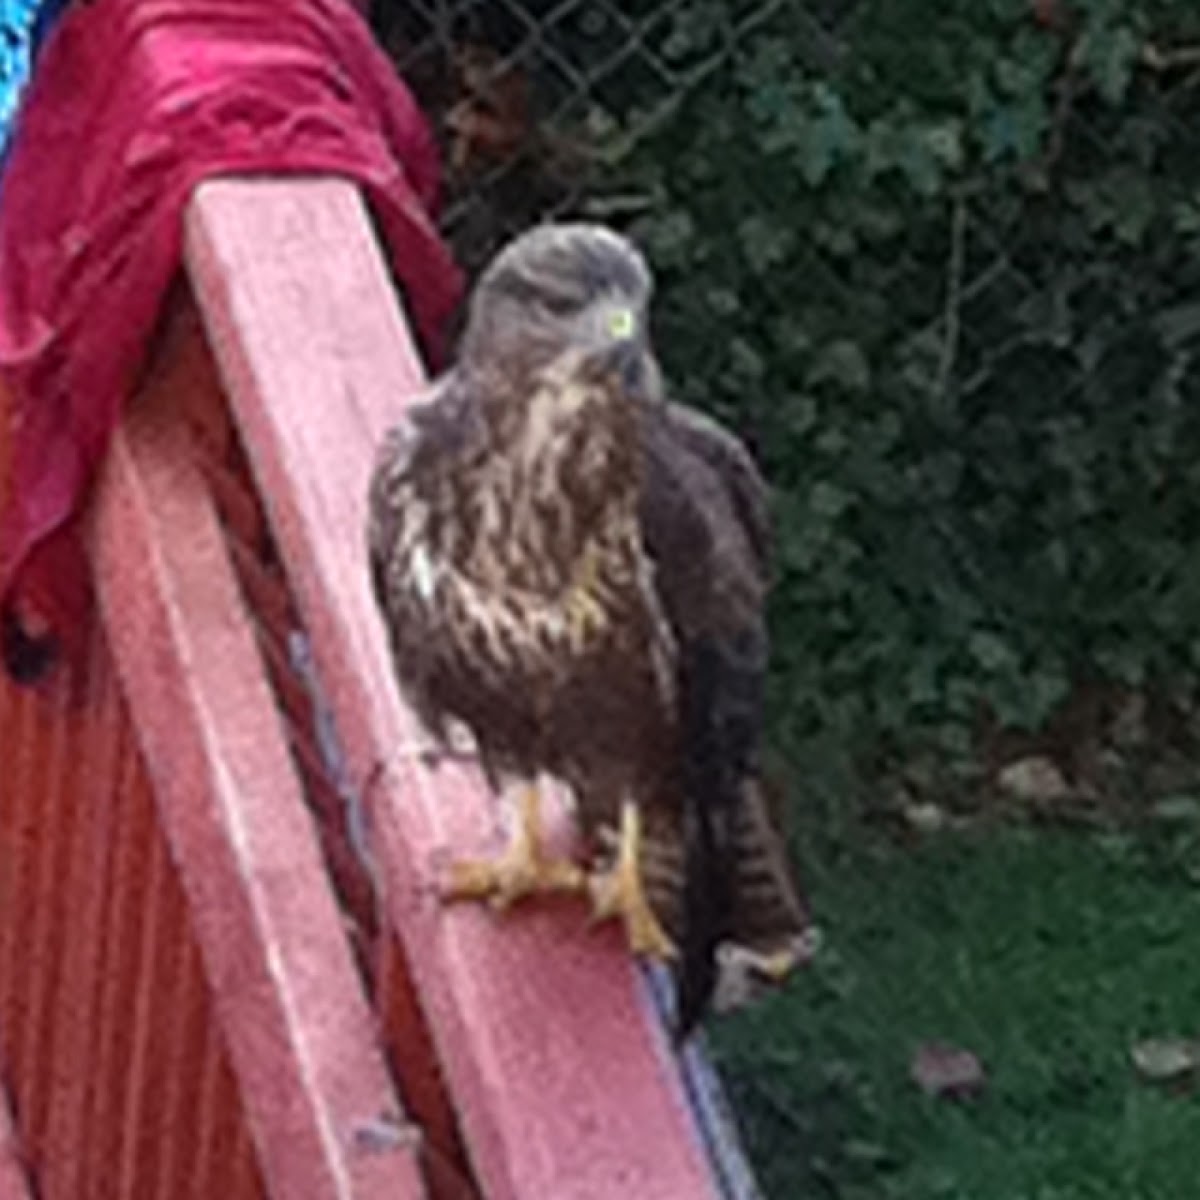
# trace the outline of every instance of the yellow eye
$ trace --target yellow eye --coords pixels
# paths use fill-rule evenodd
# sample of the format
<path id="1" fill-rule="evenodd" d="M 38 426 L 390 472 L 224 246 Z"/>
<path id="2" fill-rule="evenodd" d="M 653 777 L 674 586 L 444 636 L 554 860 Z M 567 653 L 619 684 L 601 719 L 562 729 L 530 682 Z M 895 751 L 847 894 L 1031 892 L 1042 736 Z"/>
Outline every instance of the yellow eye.
<path id="1" fill-rule="evenodd" d="M 632 337 L 636 328 L 636 317 L 632 310 L 627 308 L 621 308 L 613 311 L 609 317 L 609 330 L 614 339 L 621 340 L 626 340 Z"/>

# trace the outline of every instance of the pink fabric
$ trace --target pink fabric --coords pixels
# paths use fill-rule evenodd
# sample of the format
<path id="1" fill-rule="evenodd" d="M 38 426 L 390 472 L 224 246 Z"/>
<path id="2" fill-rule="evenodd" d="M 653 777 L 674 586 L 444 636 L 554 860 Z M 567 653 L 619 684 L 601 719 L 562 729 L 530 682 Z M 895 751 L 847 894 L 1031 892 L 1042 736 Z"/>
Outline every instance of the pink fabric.
<path id="1" fill-rule="evenodd" d="M 194 187 L 205 178 L 225 174 L 327 173 L 350 177 L 363 186 L 381 227 L 427 355 L 438 358 L 442 328 L 460 295 L 461 279 L 432 222 L 440 169 L 426 120 L 348 0 L 95 0 L 72 5 L 43 49 L 0 188 L 0 372 L 12 396 L 13 460 L 5 511 L 0 519 L 0 603 L 6 611 L 34 612 L 67 642 L 87 616 L 89 591 L 77 520 L 90 481 L 136 378 L 161 303 L 179 263 L 182 210 Z"/>

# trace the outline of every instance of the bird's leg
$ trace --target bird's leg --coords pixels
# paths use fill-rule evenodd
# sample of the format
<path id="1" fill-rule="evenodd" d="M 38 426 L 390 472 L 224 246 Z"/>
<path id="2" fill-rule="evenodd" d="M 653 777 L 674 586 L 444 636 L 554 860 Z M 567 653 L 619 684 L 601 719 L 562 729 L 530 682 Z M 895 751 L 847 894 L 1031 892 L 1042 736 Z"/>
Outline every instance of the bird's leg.
<path id="1" fill-rule="evenodd" d="M 548 892 L 582 892 L 587 879 L 581 868 L 570 860 L 550 857 L 543 848 L 540 824 L 540 795 L 536 784 L 529 784 L 521 791 L 516 827 L 506 849 L 497 859 L 460 861 L 451 865 L 449 879 L 442 893 L 445 900 L 489 900 L 493 907 L 502 910 L 526 895 Z"/>
<path id="2" fill-rule="evenodd" d="M 646 897 L 640 870 L 640 857 L 642 837 L 640 809 L 632 801 L 626 801 L 622 804 L 616 861 L 610 869 L 592 874 L 587 880 L 596 919 L 618 916 L 623 917 L 630 946 L 634 953 L 661 959 L 676 957 L 676 949 L 650 907 Z"/>

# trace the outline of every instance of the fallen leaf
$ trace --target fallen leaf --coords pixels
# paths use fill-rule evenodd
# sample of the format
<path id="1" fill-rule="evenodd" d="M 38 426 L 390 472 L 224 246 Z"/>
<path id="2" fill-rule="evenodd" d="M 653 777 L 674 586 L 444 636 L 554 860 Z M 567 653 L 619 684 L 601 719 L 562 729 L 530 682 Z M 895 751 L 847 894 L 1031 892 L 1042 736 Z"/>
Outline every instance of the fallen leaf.
<path id="1" fill-rule="evenodd" d="M 1200 1072 L 1200 1040 L 1174 1037 L 1145 1039 L 1131 1047 L 1131 1057 L 1136 1070 L 1143 1080 L 1153 1083 L 1177 1083 L 1190 1078 Z"/>
<path id="2" fill-rule="evenodd" d="M 1178 824 L 1190 824 L 1200 821 L 1200 799 L 1192 795 L 1180 794 L 1165 797 L 1155 802 L 1151 811 L 1154 818 L 1165 823 Z"/>
<path id="3" fill-rule="evenodd" d="M 1031 756 L 1006 765 L 998 774 L 998 783 L 1002 789 L 1019 801 L 1036 805 L 1047 805 L 1066 798 L 1070 793 L 1070 788 L 1061 772 L 1050 758 L 1043 756 Z"/>
<path id="4" fill-rule="evenodd" d="M 532 119 L 528 81 L 522 70 L 515 64 L 504 60 L 497 51 L 486 45 L 468 43 L 457 48 L 454 58 L 457 98 L 443 118 L 450 141 L 448 158 L 455 171 L 470 171 L 514 157 L 532 135 Z"/>
<path id="5" fill-rule="evenodd" d="M 1031 0 L 1031 7 L 1035 21 L 1044 29 L 1057 31 L 1063 29 L 1066 24 L 1066 17 L 1064 11 L 1064 5 L 1058 0 Z"/>
<path id="6" fill-rule="evenodd" d="M 910 1077 L 929 1096 L 951 1099 L 968 1099 L 980 1094 L 986 1082 L 984 1068 L 976 1055 L 967 1050 L 939 1041 L 923 1042 L 917 1049 L 910 1065 Z"/>
<path id="7" fill-rule="evenodd" d="M 909 827 L 920 834 L 932 834 L 940 832 L 946 828 L 948 823 L 948 815 L 942 807 L 935 803 L 926 802 L 909 804 L 903 810 L 903 816 Z"/>

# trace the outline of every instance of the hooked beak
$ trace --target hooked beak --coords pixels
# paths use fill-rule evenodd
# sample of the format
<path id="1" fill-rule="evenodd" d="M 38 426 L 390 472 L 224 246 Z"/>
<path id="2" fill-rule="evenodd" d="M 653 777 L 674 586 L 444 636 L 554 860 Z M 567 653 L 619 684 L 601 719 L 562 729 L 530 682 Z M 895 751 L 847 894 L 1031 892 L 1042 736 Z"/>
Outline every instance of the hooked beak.
<path id="1" fill-rule="evenodd" d="M 635 312 L 626 307 L 618 307 L 610 310 L 605 314 L 597 345 L 584 355 L 585 369 L 597 377 L 617 378 L 624 393 L 634 397 L 642 397 L 647 393 L 649 377 L 645 339 Z"/>

